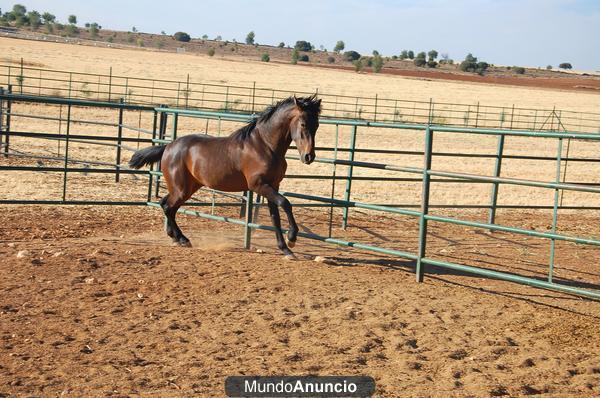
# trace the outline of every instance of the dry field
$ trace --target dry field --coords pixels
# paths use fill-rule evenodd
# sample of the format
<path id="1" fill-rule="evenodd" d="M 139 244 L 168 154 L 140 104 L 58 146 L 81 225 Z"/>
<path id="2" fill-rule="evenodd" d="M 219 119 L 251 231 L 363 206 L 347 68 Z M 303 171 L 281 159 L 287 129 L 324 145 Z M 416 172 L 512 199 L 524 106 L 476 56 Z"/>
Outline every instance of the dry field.
<path id="1" fill-rule="evenodd" d="M 413 263 L 300 240 L 297 251 L 305 260 L 287 263 L 276 253 L 271 232 L 255 233 L 254 246 L 265 253 L 240 251 L 241 232 L 234 227 L 181 216 L 182 227 L 196 247 L 188 250 L 168 246 L 158 210 L 142 208 L 6 206 L 0 232 L 0 272 L 6 276 L 0 284 L 0 396 L 220 396 L 224 376 L 237 373 L 372 374 L 378 383 L 377 396 L 577 396 L 598 396 L 600 384 L 599 302 L 434 269 L 425 284 L 414 284 Z M 0 52 L 5 60 L 25 59 L 52 68 L 105 73 L 112 64 L 115 73 L 162 78 L 193 79 L 232 84 L 252 84 L 292 90 L 331 92 L 453 102 L 477 102 L 497 105 L 596 111 L 600 108 L 599 94 L 415 79 L 199 56 L 110 49 L 0 39 Z M 548 241 L 505 234 L 477 233 L 470 229 L 432 223 L 428 255 L 440 259 L 543 278 L 549 255 Z M 418 220 L 352 210 L 349 231 L 334 229 L 334 236 L 412 252 L 416 251 Z M 83 200 L 146 200 L 147 180 L 125 175 L 117 185 L 112 175 L 70 174 L 66 197 Z M 0 174 L 1 199 L 61 199 L 62 173 L 4 173 Z M 596 265 L 600 260 L 598 248 L 558 243 L 557 277 L 586 288 L 596 288 L 600 283 Z M 365 202 L 419 204 L 421 183 L 354 181 L 351 198 Z M 423 132 L 358 128 L 357 147 L 422 151 Z M 432 204 L 485 204 L 489 199 L 490 185 L 433 183 Z M 497 138 L 458 134 L 436 134 L 433 151 L 493 154 Z M 555 179 L 555 161 L 506 160 L 501 175 L 544 181 Z M 580 236 L 599 236 L 597 212 L 563 212 L 559 215 L 559 232 Z M 554 191 L 501 186 L 499 203 L 551 205 Z M 499 211 L 499 223 L 543 231 L 550 228 L 551 216 L 546 212 Z M 491 175 L 494 160 L 435 157 L 433 169 Z M 507 138 L 507 154 L 556 156 L 557 140 Z M 89 162 L 115 163 L 114 147 L 70 142 L 69 156 Z M 64 154 L 64 143 L 14 137 L 11 149 L 47 157 Z M 240 124 L 180 118 L 179 133 L 206 132 L 223 135 Z M 332 194 L 330 180 L 285 180 L 281 189 L 325 196 Z M 569 162 L 566 181 L 600 183 L 600 164 Z M 65 132 L 64 123 L 14 116 L 13 131 Z M 296 209 L 303 230 L 326 234 L 326 211 Z M 356 160 L 422 167 L 421 156 L 357 154 Z M 116 123 L 118 112 L 74 107 L 72 118 Z M 65 117 L 65 107 L 15 104 L 14 113 Z M 571 141 L 569 156 L 596 159 L 600 143 Z M 291 163 L 287 173 L 331 175 L 332 165 Z M 116 127 L 74 123 L 71 134 L 116 135 Z M 563 205 L 600 205 L 598 195 L 565 192 Z M 0 164 L 61 165 L 59 160 L 0 157 Z M 150 128 L 150 116 L 126 111 L 125 125 Z M 335 144 L 335 128 L 323 125 L 316 138 L 320 147 Z M 416 177 L 412 175 L 355 168 L 355 176 Z M 485 212 L 455 210 L 452 214 L 484 221 Z M 351 131 L 340 127 L 338 145 L 348 147 Z M 321 254 L 331 258 L 329 265 L 309 260 Z M 344 181 L 336 182 L 336 197 L 343 198 Z M 132 147 L 123 151 L 123 164 L 129 159 Z M 269 223 L 263 208 L 258 222 Z M 345 175 L 348 169 L 337 166 L 336 175 Z M 319 151 L 317 156 L 334 157 L 331 152 Z M 30 251 L 22 259 L 15 256 L 22 250 Z M 338 227 L 340 211 L 333 212 Z"/>

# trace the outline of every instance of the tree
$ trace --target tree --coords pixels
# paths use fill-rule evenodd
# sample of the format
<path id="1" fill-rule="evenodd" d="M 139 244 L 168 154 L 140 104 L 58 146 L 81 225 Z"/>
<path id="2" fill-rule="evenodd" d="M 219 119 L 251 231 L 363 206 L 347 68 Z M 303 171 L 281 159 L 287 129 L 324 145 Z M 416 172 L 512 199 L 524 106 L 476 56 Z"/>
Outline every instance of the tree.
<path id="1" fill-rule="evenodd" d="M 41 24 L 41 15 L 36 11 L 30 11 L 27 15 L 28 22 L 31 27 L 35 30 L 37 30 Z"/>
<path id="2" fill-rule="evenodd" d="M 303 62 L 309 62 L 309 56 L 305 54 L 304 54 L 300 56 L 299 60 Z"/>
<path id="3" fill-rule="evenodd" d="M 342 40 L 338 40 L 334 48 L 334 52 L 338 53 L 338 54 L 345 49 L 345 44 Z"/>
<path id="4" fill-rule="evenodd" d="M 361 58 L 354 60 L 353 63 L 356 72 L 360 72 L 363 68 L 363 63 Z"/>
<path id="5" fill-rule="evenodd" d="M 202 37 L 203 41 L 204 40 L 208 39 L 209 36 L 206 34 L 205 33 Z"/>
<path id="6" fill-rule="evenodd" d="M 418 67 L 424 67 L 427 62 L 425 58 L 426 57 L 420 57 L 418 56 L 414 58 L 414 65 Z"/>
<path id="7" fill-rule="evenodd" d="M 408 52 L 407 50 L 403 50 L 400 54 L 399 58 L 402 60 L 407 59 L 408 57 Z"/>
<path id="8" fill-rule="evenodd" d="M 489 66 L 488 63 L 482 61 L 478 61 L 477 57 L 474 57 L 470 52 L 461 63 L 459 66 L 460 70 L 466 72 L 474 72 L 483 75 Z"/>
<path id="9" fill-rule="evenodd" d="M 298 62 L 299 58 L 299 51 L 296 49 L 294 49 L 292 53 L 291 63 L 295 65 Z"/>
<path id="10" fill-rule="evenodd" d="M 515 66 L 512 68 L 515 73 L 518 74 L 523 74 L 525 73 L 525 69 L 526 68 L 522 67 Z"/>
<path id="11" fill-rule="evenodd" d="M 546 68 L 548 70 L 552 70 L 553 69 L 552 65 L 547 65 Z"/>
<path id="12" fill-rule="evenodd" d="M 247 35 L 246 40 L 246 44 L 250 45 L 254 44 L 255 40 L 255 35 L 254 31 L 250 31 Z"/>
<path id="13" fill-rule="evenodd" d="M 335 63 L 335 58 L 333 56 L 330 56 L 327 58 L 327 62 L 331 64 Z"/>
<path id="14" fill-rule="evenodd" d="M 76 25 L 77 23 L 77 17 L 74 15 L 69 15 L 68 18 L 68 22 L 73 25 Z"/>
<path id="15" fill-rule="evenodd" d="M 261 57 L 261 61 L 265 62 L 269 62 L 270 61 L 270 57 L 268 53 L 263 53 Z"/>
<path id="16" fill-rule="evenodd" d="M 12 13 L 15 17 L 18 16 L 25 16 L 25 15 L 27 11 L 26 7 L 20 4 L 16 4 L 13 6 Z"/>
<path id="17" fill-rule="evenodd" d="M 182 32 L 176 32 L 173 36 L 174 39 L 181 42 L 188 42 L 192 39 L 191 38 L 188 33 Z"/>
<path id="18" fill-rule="evenodd" d="M 373 50 L 372 53 L 373 56 L 377 56 L 381 54 L 376 50 Z"/>
<path id="19" fill-rule="evenodd" d="M 414 54 L 413 50 L 409 50 L 407 54 L 409 59 L 412 59 L 410 60 L 414 59 Z"/>
<path id="20" fill-rule="evenodd" d="M 358 60 L 361 56 L 362 55 L 357 52 L 352 50 L 348 51 L 346 51 L 343 55 L 344 59 L 348 61 L 353 61 Z"/>
<path id="21" fill-rule="evenodd" d="M 430 50 L 428 53 L 429 61 L 435 61 L 438 56 L 438 52 L 435 50 Z"/>
<path id="22" fill-rule="evenodd" d="M 222 37 L 221 35 L 217 35 L 215 38 L 215 41 L 222 41 Z"/>
<path id="23" fill-rule="evenodd" d="M 278 46 L 280 48 L 284 48 L 285 47 L 285 43 L 284 42 L 280 42 Z"/>
<path id="24" fill-rule="evenodd" d="M 42 15 L 42 18 L 45 24 L 50 24 L 54 22 L 55 22 L 56 17 L 52 14 L 48 12 L 44 12 Z"/>
<path id="25" fill-rule="evenodd" d="M 98 36 L 99 30 L 99 25 L 96 23 L 91 23 L 89 29 L 90 35 L 92 38 L 96 38 Z"/>
<path id="26" fill-rule="evenodd" d="M 559 66 L 560 69 L 572 69 L 572 67 L 571 63 L 566 63 L 567 62 L 563 63 L 560 63 Z"/>
<path id="27" fill-rule="evenodd" d="M 303 40 L 299 40 L 301 41 L 297 41 L 294 48 L 300 51 L 310 51 L 314 48 L 313 47 L 310 42 L 305 41 Z"/>
<path id="28" fill-rule="evenodd" d="M 382 70 L 384 62 L 382 57 L 381 57 L 378 52 L 374 57 L 373 56 L 372 63 L 373 70 L 375 73 L 379 73 Z"/>

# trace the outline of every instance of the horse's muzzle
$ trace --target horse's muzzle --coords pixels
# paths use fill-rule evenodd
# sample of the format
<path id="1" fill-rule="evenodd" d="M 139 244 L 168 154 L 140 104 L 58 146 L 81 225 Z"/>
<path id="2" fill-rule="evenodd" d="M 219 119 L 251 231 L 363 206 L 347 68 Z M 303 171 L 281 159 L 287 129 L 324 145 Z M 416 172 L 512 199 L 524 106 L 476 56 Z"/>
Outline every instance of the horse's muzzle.
<path id="1" fill-rule="evenodd" d="M 310 164 L 314 161 L 315 157 L 315 154 L 313 153 L 309 153 L 301 156 L 301 161 L 305 164 L 309 165 Z"/>

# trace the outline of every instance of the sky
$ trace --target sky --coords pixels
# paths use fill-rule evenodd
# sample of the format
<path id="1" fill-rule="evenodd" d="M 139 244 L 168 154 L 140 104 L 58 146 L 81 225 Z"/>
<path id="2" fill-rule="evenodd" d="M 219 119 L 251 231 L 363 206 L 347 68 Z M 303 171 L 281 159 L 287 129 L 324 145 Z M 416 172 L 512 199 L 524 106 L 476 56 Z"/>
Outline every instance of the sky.
<path id="1" fill-rule="evenodd" d="M 165 1 L 98 0 L 49 2 L 45 0 L 23 0 L 18 3 L 41 12 L 48 11 L 56 15 L 61 22 L 65 22 L 68 15 L 75 14 L 80 24 L 87 22 L 97 22 L 105 28 L 130 31 L 134 25 L 138 31 L 152 33 L 185 31 L 195 38 L 207 34 L 211 39 L 219 35 L 225 40 L 244 41 L 248 31 L 254 31 L 258 43 L 276 45 L 280 42 L 293 45 L 297 40 L 307 40 L 318 48 L 322 45 L 331 51 L 338 40 L 344 40 L 347 50 L 355 50 L 362 54 L 370 54 L 374 49 L 387 56 L 397 55 L 404 49 L 412 49 L 416 52 L 436 49 L 440 54 L 447 53 L 453 60 L 462 60 L 468 52 L 489 64 L 534 67 L 570 62 L 576 70 L 600 71 L 600 0 L 335 0 L 307 0 L 299 1 L 259 0 L 197 1 L 187 0 Z M 14 1 L 0 0 L 0 6 L 4 12 L 12 8 Z"/>

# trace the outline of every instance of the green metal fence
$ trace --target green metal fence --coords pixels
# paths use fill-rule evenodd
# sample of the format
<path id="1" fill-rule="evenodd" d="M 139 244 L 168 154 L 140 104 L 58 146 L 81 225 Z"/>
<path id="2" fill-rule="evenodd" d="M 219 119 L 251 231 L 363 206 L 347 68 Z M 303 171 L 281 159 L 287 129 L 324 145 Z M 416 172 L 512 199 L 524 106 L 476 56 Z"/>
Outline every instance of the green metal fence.
<path id="1" fill-rule="evenodd" d="M 0 85 L 13 85 L 16 93 L 101 101 L 116 101 L 122 98 L 126 104 L 157 105 L 164 104 L 178 108 L 207 109 L 229 112 L 254 113 L 273 103 L 294 93 L 301 95 L 319 94 L 324 106 L 323 113 L 324 117 L 399 123 L 427 123 L 450 126 L 532 130 L 553 130 L 553 123 L 558 123 L 563 130 L 581 132 L 600 132 L 600 112 L 579 112 L 555 109 L 538 109 L 509 106 L 494 106 L 477 103 L 466 104 L 429 101 L 415 101 L 402 98 L 386 98 L 376 94 L 366 97 L 344 95 L 316 90 L 303 92 L 260 87 L 255 83 L 247 85 L 227 85 L 205 82 L 187 74 L 186 80 L 153 79 L 113 74 L 112 67 L 104 74 L 67 71 L 28 67 L 22 61 L 20 65 L 0 65 Z"/>
<path id="2" fill-rule="evenodd" d="M 429 265 L 594 298 L 600 298 L 599 286 L 592 284 L 587 288 L 566 284 L 554 277 L 555 242 L 561 241 L 593 246 L 600 245 L 598 238 L 569 235 L 557 233 L 558 210 L 562 208 L 559 199 L 559 191 L 600 193 L 599 185 L 561 182 L 562 146 L 567 139 L 593 143 L 600 140 L 599 134 L 564 131 L 534 131 L 454 127 L 429 124 L 414 124 L 323 118 L 320 124 L 351 128 L 352 139 L 350 148 L 333 147 L 324 149 L 334 153 L 334 157 L 318 157 L 316 162 L 333 165 L 332 172 L 329 176 L 317 175 L 302 176 L 309 178 L 332 180 L 332 194 L 328 197 L 306 193 L 282 192 L 286 197 L 306 200 L 305 206 L 328 209 L 330 213 L 328 235 L 301 232 L 300 236 L 338 245 L 347 246 L 400 257 L 415 261 L 416 280 L 422 281 Z M 10 137 L 26 137 L 32 139 L 53 140 L 65 143 L 61 155 L 54 158 L 62 164 L 54 166 L 17 165 L 0 163 L 2 173 L 30 171 L 62 174 L 62 196 L 54 200 L 33 200 L 22 197 L 0 201 L 4 204 L 40 203 L 45 204 L 106 204 L 158 206 L 155 196 L 160 193 L 160 172 L 155 170 L 145 171 L 129 170 L 121 164 L 122 152 L 127 142 L 144 145 L 166 143 L 177 138 L 179 119 L 187 117 L 245 123 L 255 116 L 225 112 L 205 111 L 160 107 L 156 108 L 119 103 L 87 101 L 0 93 L 0 132 L 5 159 L 17 155 L 11 150 Z M 470 265 L 439 260 L 428 255 L 427 244 L 430 222 L 458 225 L 485 230 L 498 231 L 549 240 L 551 244 L 547 274 L 544 280 Z M 499 149 L 506 136 L 554 139 L 557 145 L 557 154 L 555 158 L 556 178 L 553 182 L 501 177 L 500 172 L 503 153 L 500 149 L 493 157 L 497 158 L 494 175 L 469 174 L 432 169 L 432 158 L 451 155 L 432 151 L 436 135 L 441 133 L 481 135 L 498 137 Z M 342 224 L 346 228 L 351 208 L 415 217 L 419 221 L 418 250 L 414 252 L 343 240 L 332 236 L 332 212 L 335 207 L 343 210 Z M 356 136 L 366 127 L 416 131 L 423 134 L 423 167 L 404 167 L 391 164 L 355 161 L 352 155 L 361 151 L 356 145 Z M 500 185 L 514 185 L 546 189 L 554 193 L 551 231 L 546 232 L 514 227 L 495 223 L 495 210 L 502 207 L 497 202 L 497 192 Z M 421 182 L 421 203 L 414 206 L 402 206 L 367 203 L 351 200 L 352 182 L 356 180 L 352 170 L 360 169 L 383 170 L 413 175 Z M 491 188 L 490 204 L 483 207 L 489 210 L 488 222 L 477 222 L 458 217 L 431 213 L 430 188 L 435 183 L 448 181 L 459 184 L 463 182 L 489 184 Z M 142 175 L 147 177 L 145 192 L 135 199 L 95 201 L 85 200 L 73 200 L 68 196 L 69 176 L 75 173 L 101 173 L 114 175 L 117 182 L 120 175 Z M 251 229 L 273 230 L 271 226 L 253 223 L 252 212 L 257 203 L 250 194 L 236 195 L 214 191 L 217 196 L 230 200 L 206 201 L 194 200 L 181 212 L 244 226 L 245 245 L 250 246 Z M 11 118 L 16 116 L 15 103 L 34 103 L 66 107 L 65 115 L 52 119 L 66 123 L 63 133 L 17 131 L 11 128 Z M 71 126 L 94 121 L 72 119 L 71 110 L 75 107 L 96 108 L 100 107 L 116 111 L 116 123 L 101 122 L 97 125 L 112 128 L 112 134 L 79 134 L 72 131 Z M 69 144 L 78 142 L 99 145 L 110 143 L 116 147 L 114 163 L 103 163 L 94 168 L 73 166 L 89 160 L 70 157 Z M 151 127 L 134 129 L 123 122 L 124 112 L 138 112 L 150 115 Z M 220 206 L 239 207 L 245 218 L 233 218 L 215 214 L 214 209 Z M 342 199 L 336 198 L 334 182 L 338 179 L 344 180 L 346 184 Z M 348 172 L 345 176 L 336 175 L 335 165 L 347 166 Z M 195 206 L 211 206 L 211 213 L 189 209 Z M 145 135 L 134 138 L 123 133 L 126 129 Z M 339 159 L 336 154 L 343 150 L 350 155 L 348 160 Z M 392 177 L 378 177 L 378 181 L 403 181 Z M 458 157 L 478 156 L 480 154 L 453 154 Z M 571 209 L 591 209 L 584 206 L 571 207 Z M 443 207 L 466 207 L 459 205 Z M 289 159 L 298 158 L 290 154 Z"/>

